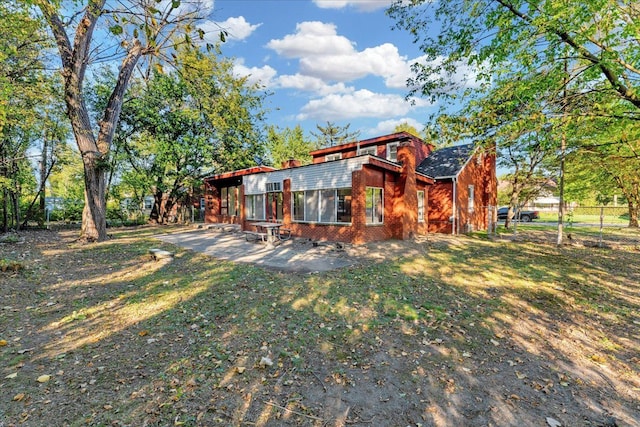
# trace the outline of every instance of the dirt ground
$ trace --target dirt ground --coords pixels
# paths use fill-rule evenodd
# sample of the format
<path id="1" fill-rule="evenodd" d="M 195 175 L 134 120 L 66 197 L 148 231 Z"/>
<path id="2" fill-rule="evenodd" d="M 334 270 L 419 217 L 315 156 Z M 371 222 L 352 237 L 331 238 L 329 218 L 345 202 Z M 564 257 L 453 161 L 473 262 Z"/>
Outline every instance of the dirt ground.
<path id="1" fill-rule="evenodd" d="M 494 243 L 441 235 L 410 242 L 389 242 L 346 247 L 340 256 L 358 259 L 358 264 L 341 271 L 318 274 L 282 273 L 225 265 L 203 255 L 182 252 L 173 261 L 152 261 L 146 251 L 154 242 L 128 244 L 125 236 L 90 247 L 75 242 L 76 231 L 36 231 L 21 233 L 15 242 L 0 244 L 0 259 L 18 260 L 19 264 L 0 273 L 0 426 L 211 426 L 215 425 L 296 426 L 640 426 L 640 269 L 640 239 L 627 241 L 620 247 L 597 253 L 597 259 L 585 261 L 586 277 L 572 272 L 548 289 L 511 293 L 501 283 L 520 280 L 517 264 L 493 271 L 474 266 L 500 264 L 500 254 L 483 248 Z M 527 256 L 541 256 L 551 264 L 561 257 L 553 249 L 554 234 L 523 234 L 501 237 L 505 245 L 523 245 L 520 262 L 527 266 Z M 378 314 L 366 303 L 397 291 L 387 284 L 395 281 L 418 289 L 379 303 L 381 312 L 393 303 L 393 310 Z M 201 290 L 197 285 L 209 278 L 202 266 L 230 279 L 229 287 Z M 573 241 L 577 263 L 590 253 L 591 240 Z M 335 285 L 338 293 L 366 289 L 366 295 L 334 295 L 320 286 Z M 401 310 L 418 307 L 426 314 L 413 318 Z M 586 288 L 607 292 L 599 303 Z M 624 270 L 624 278 L 608 283 L 615 269 Z M 171 306 L 160 307 L 175 289 L 179 291 Z M 137 275 L 152 270 L 157 284 Z M 486 273 L 476 286 L 465 288 L 464 284 Z M 535 252 L 539 245 L 549 245 L 547 251 Z M 421 270 L 431 268 L 433 280 Z M 543 274 L 534 268 L 525 274 Z M 594 278 L 586 287 L 584 277 Z"/>

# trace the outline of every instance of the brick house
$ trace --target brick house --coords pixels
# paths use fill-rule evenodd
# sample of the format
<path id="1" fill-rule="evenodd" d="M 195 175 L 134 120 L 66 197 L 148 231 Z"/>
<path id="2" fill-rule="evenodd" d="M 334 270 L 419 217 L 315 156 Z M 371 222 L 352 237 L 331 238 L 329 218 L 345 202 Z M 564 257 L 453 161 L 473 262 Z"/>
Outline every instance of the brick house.
<path id="1" fill-rule="evenodd" d="M 434 178 L 434 184 L 429 188 L 428 223 L 428 231 L 433 232 L 459 234 L 488 228 L 488 223 L 497 202 L 496 158 L 494 151 L 485 151 L 471 143 L 439 149 L 434 151 L 418 165 L 417 170 L 421 173 Z"/>
<path id="2" fill-rule="evenodd" d="M 253 221 L 279 221 L 296 236 L 317 240 L 341 241 L 355 243 L 392 239 L 406 239 L 429 232 L 428 210 L 430 189 L 437 181 L 417 168 L 431 155 L 432 147 L 411 134 L 402 132 L 326 148 L 311 152 L 312 163 L 305 166 L 294 160 L 286 161 L 281 169 L 262 166 L 205 177 L 205 223 L 238 223 L 243 230 L 253 230 Z"/>

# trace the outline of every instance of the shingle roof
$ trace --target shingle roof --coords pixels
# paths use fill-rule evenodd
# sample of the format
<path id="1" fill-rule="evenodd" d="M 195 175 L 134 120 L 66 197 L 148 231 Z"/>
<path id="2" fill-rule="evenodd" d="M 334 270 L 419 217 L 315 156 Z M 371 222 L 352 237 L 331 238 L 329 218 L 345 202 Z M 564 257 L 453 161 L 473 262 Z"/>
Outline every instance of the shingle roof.
<path id="1" fill-rule="evenodd" d="M 433 151 L 428 157 L 424 159 L 416 169 L 417 172 L 424 174 L 435 179 L 455 176 L 463 167 L 473 153 L 474 147 L 473 143 L 443 148 Z"/>

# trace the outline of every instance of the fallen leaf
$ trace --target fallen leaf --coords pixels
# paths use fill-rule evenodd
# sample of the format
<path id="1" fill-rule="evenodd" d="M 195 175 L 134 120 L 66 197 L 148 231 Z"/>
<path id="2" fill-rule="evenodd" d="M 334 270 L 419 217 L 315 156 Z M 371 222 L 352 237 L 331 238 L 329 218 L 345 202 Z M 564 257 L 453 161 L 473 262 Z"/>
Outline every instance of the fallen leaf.
<path id="1" fill-rule="evenodd" d="M 511 394 L 509 397 L 512 399 L 517 400 L 521 400 L 521 398 L 516 394 Z"/>
<path id="2" fill-rule="evenodd" d="M 42 375 L 37 378 L 37 382 L 41 383 L 45 383 L 49 381 L 51 378 L 51 376 L 49 375 Z"/>
<path id="3" fill-rule="evenodd" d="M 490 340 L 490 341 L 494 346 L 498 346 L 500 345 L 499 342 L 493 339 Z"/>
<path id="4" fill-rule="evenodd" d="M 107 404 L 102 407 L 106 410 L 110 410 L 114 407 L 111 405 Z"/>
<path id="5" fill-rule="evenodd" d="M 516 377 L 521 380 L 526 378 L 527 376 L 528 375 L 518 372 L 520 371 L 515 371 Z"/>
<path id="6" fill-rule="evenodd" d="M 549 417 L 547 417 L 546 420 L 547 424 L 551 427 L 562 427 L 562 424 L 557 420 L 553 418 Z"/>
<path id="7" fill-rule="evenodd" d="M 239 374 L 241 374 L 245 372 L 246 368 L 247 367 L 237 367 L 236 369 Z"/>
<path id="8" fill-rule="evenodd" d="M 21 401 L 25 398 L 25 394 L 23 393 L 18 393 L 13 397 L 13 401 Z"/>
<path id="9" fill-rule="evenodd" d="M 15 373 L 10 374 L 6 376 L 5 375 L 5 379 L 13 379 L 17 377 L 17 372 Z"/>
<path id="10" fill-rule="evenodd" d="M 6 340 L 2 339 L 1 341 L 0 339 L 0 347 L 6 346 L 8 344 Z"/>
<path id="11" fill-rule="evenodd" d="M 149 331 L 147 330 L 143 330 L 138 333 L 139 336 L 143 337 L 149 334 Z"/>

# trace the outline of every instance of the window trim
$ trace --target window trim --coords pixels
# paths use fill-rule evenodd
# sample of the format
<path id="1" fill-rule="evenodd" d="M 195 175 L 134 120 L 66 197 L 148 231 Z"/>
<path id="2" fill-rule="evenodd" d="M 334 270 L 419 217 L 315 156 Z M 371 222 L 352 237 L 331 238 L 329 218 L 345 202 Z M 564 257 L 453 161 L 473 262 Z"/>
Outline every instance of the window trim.
<path id="1" fill-rule="evenodd" d="M 425 191 L 423 190 L 418 190 L 417 193 L 417 201 L 418 199 L 417 208 L 417 214 L 418 222 L 425 222 Z M 421 198 L 421 194 L 422 192 L 422 196 Z"/>
<path id="2" fill-rule="evenodd" d="M 337 153 L 336 153 L 325 155 L 325 161 L 330 161 L 341 160 L 342 158 L 342 154 L 343 153 L 339 152 Z"/>

